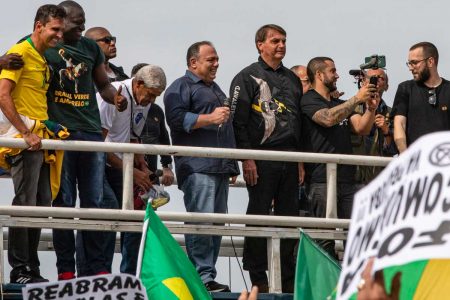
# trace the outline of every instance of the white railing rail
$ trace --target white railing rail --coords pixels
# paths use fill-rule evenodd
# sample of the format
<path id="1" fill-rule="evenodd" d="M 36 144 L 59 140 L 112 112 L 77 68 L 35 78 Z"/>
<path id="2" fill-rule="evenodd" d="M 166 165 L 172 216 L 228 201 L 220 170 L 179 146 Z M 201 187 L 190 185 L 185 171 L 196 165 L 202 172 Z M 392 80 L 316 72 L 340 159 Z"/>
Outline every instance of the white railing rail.
<path id="1" fill-rule="evenodd" d="M 191 147 L 98 142 L 42 140 L 42 149 L 107 152 L 124 152 L 123 161 L 124 178 L 123 203 L 122 210 L 61 208 L 52 208 L 0 206 L 0 253 L 3 253 L 3 227 L 29 227 L 119 231 L 140 231 L 140 225 L 136 226 L 135 222 L 142 222 L 143 212 L 133 211 L 132 192 L 133 185 L 132 181 L 134 154 L 152 154 L 182 156 L 228 158 L 241 160 L 246 159 L 299 162 L 323 163 L 327 164 L 327 219 L 272 216 L 259 216 L 224 214 L 157 212 L 163 221 L 172 222 L 206 222 L 239 224 L 240 228 L 230 228 L 226 226 L 182 225 L 169 227 L 172 233 L 190 233 L 244 236 L 258 236 L 268 238 L 269 284 L 271 292 L 281 292 L 281 268 L 279 258 L 279 247 L 281 238 L 290 238 L 298 236 L 298 232 L 294 232 L 285 228 L 268 228 L 281 226 L 295 228 L 320 228 L 330 231 L 317 237 L 333 239 L 345 239 L 345 233 L 334 230 L 338 228 L 344 229 L 348 228 L 349 220 L 336 220 L 336 188 L 337 164 L 380 166 L 386 166 L 392 158 L 366 156 L 257 150 L 225 149 L 221 148 Z M 28 147 L 23 139 L 1 138 L 0 147 L 21 148 Z M 3 255 L 0 255 L 0 283 L 3 283 Z M 265 231 L 252 226 L 266 226 Z"/>

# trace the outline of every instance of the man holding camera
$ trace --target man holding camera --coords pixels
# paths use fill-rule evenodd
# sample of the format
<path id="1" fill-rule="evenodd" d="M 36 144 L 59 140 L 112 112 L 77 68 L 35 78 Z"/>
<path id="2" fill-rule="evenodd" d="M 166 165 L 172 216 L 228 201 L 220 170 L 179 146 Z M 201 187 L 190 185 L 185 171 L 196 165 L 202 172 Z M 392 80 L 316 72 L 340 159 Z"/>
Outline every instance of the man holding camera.
<path id="1" fill-rule="evenodd" d="M 151 105 L 164 90 L 166 86 L 166 79 L 164 71 L 159 66 L 147 65 L 138 71 L 134 78 L 118 82 L 113 82 L 112 85 L 127 99 L 128 103 L 126 110 L 118 112 L 115 107 L 102 99 L 101 95 L 97 92 L 97 98 L 100 114 L 103 135 L 106 142 L 130 143 L 139 143 L 138 139 L 144 126 L 147 115 Z M 121 242 L 122 262 L 120 268 L 121 273 L 135 274 L 136 270 L 138 253 L 141 237 L 140 233 L 125 232 L 121 236 Z M 108 153 L 105 174 L 108 183 L 113 190 L 120 207 L 122 206 L 123 178 L 122 165 L 122 153 Z M 142 190 L 147 191 L 151 188 L 152 184 L 149 178 L 150 172 L 144 159 L 143 155 L 135 154 L 135 166 L 133 170 L 133 174 L 134 184 L 140 187 Z M 111 249 L 106 250 L 114 252 L 114 246 L 111 244 Z"/>
<path id="2" fill-rule="evenodd" d="M 208 147 L 235 148 L 235 144 L 232 125 L 229 121 L 230 109 L 227 105 L 228 100 L 220 88 L 214 81 L 219 65 L 219 58 L 213 44 L 207 40 L 192 44 L 188 49 L 186 57 L 188 69 L 185 75 L 174 81 L 167 90 L 164 97 L 167 121 L 171 131 L 173 145 Z M 192 157 L 176 156 L 175 161 L 178 186 L 183 191 L 185 207 L 188 212 L 221 213 L 227 213 L 227 204 L 230 175 L 234 177 L 240 173 L 236 161 L 231 159 Z M 229 286 L 214 281 L 217 273 L 215 266 L 219 253 L 222 236 L 217 236 L 186 234 L 185 239 L 188 256 L 194 265 L 208 291 L 215 292 L 230 292 Z"/>
<path id="3" fill-rule="evenodd" d="M 375 119 L 375 113 L 380 100 L 377 90 L 373 84 L 364 85 L 352 99 L 345 101 L 334 98 L 330 95 L 336 88 L 336 82 L 339 77 L 333 60 L 327 57 L 314 57 L 308 64 L 307 68 L 308 76 L 312 84 L 312 89 L 304 95 L 301 102 L 302 120 L 302 136 L 305 142 L 305 150 L 308 152 L 321 153 L 352 154 L 351 131 L 361 135 L 369 134 Z M 310 212 L 313 217 L 326 217 L 326 164 L 305 163 L 306 181 Z M 354 194 L 356 190 L 354 183 L 355 167 L 350 165 L 339 165 L 337 172 L 337 217 L 349 219 L 351 215 Z M 334 247 L 334 241 L 321 241 L 321 245 L 330 255 L 335 256 Z M 354 113 L 355 108 L 363 102 L 366 106 L 366 112 L 362 115 Z"/>
<path id="4" fill-rule="evenodd" d="M 450 82 L 440 77 L 437 68 L 439 57 L 437 48 L 431 42 L 422 42 L 414 45 L 410 48 L 409 52 L 407 65 L 413 76 L 413 79 L 400 83 L 395 96 L 393 108 L 395 116 L 394 119 L 394 139 L 400 153 L 404 152 L 408 146 L 420 137 L 428 133 L 445 130 L 449 129 L 448 111 L 450 103 Z"/>
<path id="5" fill-rule="evenodd" d="M 371 82 L 375 84 L 377 89 L 380 100 L 378 107 L 375 113 L 375 121 L 368 136 L 352 135 L 353 153 L 359 155 L 365 155 L 384 156 L 391 157 L 397 154 L 397 150 L 393 138 L 393 128 L 391 120 L 391 109 L 382 98 L 384 93 L 388 88 L 388 77 L 385 71 L 381 68 L 374 69 L 369 69 L 364 72 L 364 77 L 362 80 L 362 85 L 367 85 Z M 361 185 L 365 185 L 378 175 L 383 168 L 374 166 L 357 166 L 356 175 L 356 182 Z M 355 111 L 361 115 L 365 113 L 366 110 L 365 103 L 358 105 Z"/>

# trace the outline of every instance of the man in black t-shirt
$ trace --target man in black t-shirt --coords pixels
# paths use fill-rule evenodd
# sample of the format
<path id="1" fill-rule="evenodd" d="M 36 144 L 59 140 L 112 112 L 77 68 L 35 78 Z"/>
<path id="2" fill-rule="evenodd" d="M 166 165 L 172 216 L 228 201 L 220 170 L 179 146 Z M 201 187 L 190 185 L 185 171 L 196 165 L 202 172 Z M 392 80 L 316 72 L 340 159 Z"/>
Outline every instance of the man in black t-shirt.
<path id="1" fill-rule="evenodd" d="M 303 96 L 301 101 L 302 123 L 302 137 L 305 142 L 306 152 L 322 153 L 352 154 L 351 130 L 360 135 L 365 135 L 369 134 L 375 119 L 375 113 L 380 99 L 374 84 L 364 85 L 355 96 L 347 101 L 343 101 L 329 96 L 335 90 L 338 77 L 333 59 L 326 57 L 315 57 L 308 63 L 307 72 L 313 88 Z M 309 202 L 310 213 L 315 217 L 325 217 L 326 211 L 326 164 L 305 164 L 307 190 Z M 354 183 L 355 167 L 348 165 L 339 165 L 337 173 L 337 217 L 350 219 L 354 192 L 355 194 L 356 189 Z M 321 245 L 334 257 L 334 241 L 323 241 Z M 354 113 L 354 110 L 359 103 L 365 103 L 367 109 L 363 115 Z"/>
<path id="2" fill-rule="evenodd" d="M 437 48 L 432 43 L 426 42 L 422 42 L 414 45 L 410 48 L 409 52 L 407 65 L 413 76 L 413 80 L 406 81 L 399 84 L 394 101 L 393 110 L 395 115 L 394 120 L 394 140 L 400 153 L 401 153 L 416 140 L 423 135 L 433 132 L 449 129 L 448 110 L 450 103 L 450 82 L 440 77 L 437 68 L 439 56 Z"/>

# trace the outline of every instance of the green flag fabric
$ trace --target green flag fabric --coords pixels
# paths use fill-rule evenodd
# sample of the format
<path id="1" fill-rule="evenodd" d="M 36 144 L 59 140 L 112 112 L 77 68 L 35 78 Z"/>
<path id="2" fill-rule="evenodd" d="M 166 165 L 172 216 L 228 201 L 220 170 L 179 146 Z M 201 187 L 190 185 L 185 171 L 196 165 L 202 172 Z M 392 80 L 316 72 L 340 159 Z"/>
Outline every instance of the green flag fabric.
<path id="1" fill-rule="evenodd" d="M 211 299 L 210 295 L 207 291 L 198 274 L 185 253 L 153 210 L 148 204 L 144 221 L 143 235 L 140 248 L 138 262 L 137 275 L 141 280 L 147 291 L 148 299 L 183 300 L 196 300 Z"/>
<path id="2" fill-rule="evenodd" d="M 300 240 L 298 250 L 294 299 L 297 300 L 324 300 L 336 289 L 341 269 L 338 263 L 332 258 L 306 234 L 302 230 L 300 233 Z"/>

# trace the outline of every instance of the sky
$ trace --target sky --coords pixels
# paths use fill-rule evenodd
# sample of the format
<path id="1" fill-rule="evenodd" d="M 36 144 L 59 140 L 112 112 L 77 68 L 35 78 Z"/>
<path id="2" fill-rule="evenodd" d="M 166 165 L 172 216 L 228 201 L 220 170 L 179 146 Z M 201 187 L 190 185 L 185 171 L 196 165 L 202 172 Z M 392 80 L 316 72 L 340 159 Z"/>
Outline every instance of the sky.
<path id="1" fill-rule="evenodd" d="M 118 56 L 111 63 L 123 66 L 128 75 L 135 63 L 144 62 L 159 65 L 165 70 L 169 84 L 184 74 L 186 67 L 185 57 L 187 49 L 194 42 L 208 40 L 214 43 L 220 59 L 220 65 L 216 81 L 227 95 L 232 78 L 243 68 L 256 61 L 258 56 L 254 43 L 254 35 L 257 29 L 264 24 L 273 23 L 280 25 L 287 31 L 287 53 L 283 63 L 288 67 L 299 64 L 307 64 L 310 59 L 316 56 L 328 56 L 334 59 L 340 78 L 337 83 L 339 90 L 345 92 L 343 99 L 347 99 L 356 94 L 356 84 L 348 72 L 364 62 L 364 57 L 374 54 L 386 55 L 390 88 L 384 96 L 386 103 L 392 104 L 398 83 L 413 78 L 405 65 L 409 47 L 418 42 L 429 41 L 435 44 L 440 52 L 439 69 L 442 77 L 448 78 L 450 66 L 450 44 L 446 33 L 449 3 L 443 1 L 393 0 L 368 1 L 352 0 L 333 0 L 311 1 L 287 0 L 276 1 L 260 0 L 226 0 L 222 1 L 192 0 L 170 0 L 160 1 L 138 0 L 79 0 L 86 13 L 86 29 L 96 26 L 106 27 L 117 39 Z M 16 0 L 3 3 L 0 31 L 0 53 L 4 52 L 22 37 L 31 32 L 37 7 L 50 2 L 37 0 Z M 247 198 L 246 192 L 242 189 L 231 191 L 229 199 L 230 213 L 245 213 Z M 184 211 L 181 193 L 175 188 L 169 188 L 173 200 L 163 210 Z M 10 179 L 0 179 L 0 188 L 4 192 L 0 204 L 9 204 L 13 196 L 12 185 Z M 228 260 L 220 261 L 218 281 L 228 282 Z M 244 285 L 235 265 L 233 273 L 233 290 L 240 291 Z M 44 274 L 52 279 L 56 277 L 54 269 L 44 268 Z M 53 265 L 54 257 L 45 253 L 46 265 Z M 156 100 L 162 106 L 162 96 Z"/>

